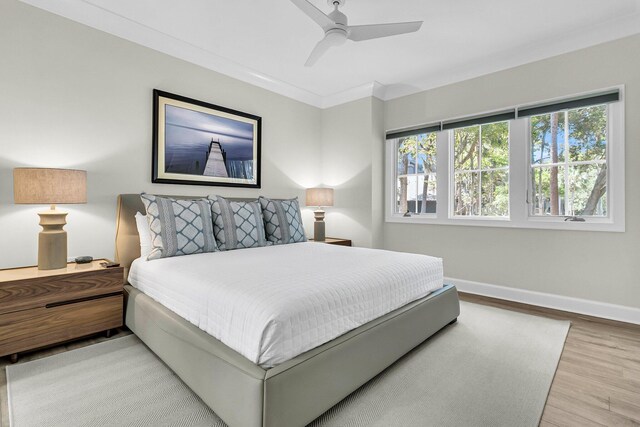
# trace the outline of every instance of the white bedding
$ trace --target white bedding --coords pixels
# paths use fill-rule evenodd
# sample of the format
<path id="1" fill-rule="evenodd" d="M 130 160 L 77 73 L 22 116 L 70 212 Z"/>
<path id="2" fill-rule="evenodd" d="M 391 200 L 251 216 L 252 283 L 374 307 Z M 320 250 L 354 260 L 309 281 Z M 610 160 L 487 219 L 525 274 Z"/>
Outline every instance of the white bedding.
<path id="1" fill-rule="evenodd" d="M 275 366 L 417 299 L 422 298 L 443 285 L 442 259 L 427 256 L 309 242 L 166 258 L 149 261 L 138 259 L 131 264 L 129 283 L 190 322 L 265 369 Z"/>

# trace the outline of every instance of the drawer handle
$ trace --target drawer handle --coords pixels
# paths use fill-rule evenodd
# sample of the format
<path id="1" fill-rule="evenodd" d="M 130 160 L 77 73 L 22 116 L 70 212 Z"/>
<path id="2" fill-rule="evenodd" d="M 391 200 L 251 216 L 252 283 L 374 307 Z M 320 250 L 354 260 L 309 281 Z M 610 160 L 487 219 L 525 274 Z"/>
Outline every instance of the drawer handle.
<path id="1" fill-rule="evenodd" d="M 74 304 L 82 302 L 101 299 L 116 296 L 122 295 L 122 292 L 116 292 L 112 293 L 95 296 L 88 297 L 65 301 L 46 304 L 44 308 L 52 308 L 67 305 Z"/>

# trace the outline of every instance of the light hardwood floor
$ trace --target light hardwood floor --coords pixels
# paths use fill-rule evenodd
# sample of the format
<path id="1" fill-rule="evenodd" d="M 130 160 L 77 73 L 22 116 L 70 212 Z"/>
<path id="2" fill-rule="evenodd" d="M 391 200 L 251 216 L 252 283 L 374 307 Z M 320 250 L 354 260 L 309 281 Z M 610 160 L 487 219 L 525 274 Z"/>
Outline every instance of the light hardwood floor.
<path id="1" fill-rule="evenodd" d="M 640 426 L 640 326 L 609 321 L 586 316 L 466 294 L 459 294 L 462 300 L 540 316 L 571 321 L 571 326 L 545 408 L 540 426 L 544 427 L 587 426 Z M 104 336 L 95 336 L 90 338 L 23 355 L 18 363 L 37 359 L 106 340 Z M 8 358 L 0 359 L 0 395 L 1 427 L 8 427 L 5 366 L 9 363 Z M 113 337 L 120 337 L 130 333 L 120 329 Z"/>

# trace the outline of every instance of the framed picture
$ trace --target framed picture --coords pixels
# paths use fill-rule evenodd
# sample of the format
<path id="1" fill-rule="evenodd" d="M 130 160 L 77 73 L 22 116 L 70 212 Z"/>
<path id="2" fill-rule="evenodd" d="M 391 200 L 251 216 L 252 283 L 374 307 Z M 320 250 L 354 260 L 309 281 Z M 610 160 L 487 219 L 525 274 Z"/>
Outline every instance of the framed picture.
<path id="1" fill-rule="evenodd" d="M 153 139 L 152 182 L 159 183 L 260 188 L 261 150 L 261 117 L 241 112 L 158 90 L 153 91 Z"/>

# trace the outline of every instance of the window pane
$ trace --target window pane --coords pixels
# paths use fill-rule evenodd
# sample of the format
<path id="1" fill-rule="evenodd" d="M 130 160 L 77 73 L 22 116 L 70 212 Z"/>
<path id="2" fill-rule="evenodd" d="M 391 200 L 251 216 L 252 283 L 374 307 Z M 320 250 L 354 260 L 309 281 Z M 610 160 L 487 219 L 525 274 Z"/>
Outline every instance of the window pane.
<path id="1" fill-rule="evenodd" d="M 428 134 L 422 134 L 418 136 L 417 146 L 418 168 L 418 173 L 436 173 L 436 150 L 437 134 L 433 132 Z"/>
<path id="2" fill-rule="evenodd" d="M 564 143 L 565 137 L 565 112 L 546 114 L 531 117 L 531 146 L 532 152 L 531 158 L 532 164 L 541 164 L 556 163 L 564 161 L 564 155 L 565 147 Z"/>
<path id="3" fill-rule="evenodd" d="M 396 148 L 397 152 L 396 178 L 396 203 L 395 212 L 404 214 L 408 211 L 413 214 L 430 213 L 435 213 L 436 195 L 436 168 L 437 134 L 433 132 L 426 134 L 419 134 L 401 138 L 397 142 Z"/>
<path id="4" fill-rule="evenodd" d="M 417 175 L 406 175 L 397 177 L 396 202 L 396 212 L 404 214 L 408 211 L 412 213 L 416 213 L 417 185 Z"/>
<path id="5" fill-rule="evenodd" d="M 532 161 L 531 178 L 532 197 L 531 201 L 531 215 L 570 216 L 607 216 L 606 182 L 607 178 L 607 131 L 608 109 L 607 104 L 531 117 L 531 157 Z M 539 167 L 534 166 L 553 163 L 559 164 L 559 168 Z M 558 115 L 558 122 L 554 123 L 554 115 Z M 554 147 L 557 154 L 554 158 Z M 555 144 L 552 135 L 556 137 Z"/>
<path id="6" fill-rule="evenodd" d="M 484 125 L 483 124 L 481 133 L 482 137 L 482 169 L 505 167 L 509 165 L 509 126 L 508 122 L 500 122 Z"/>
<path id="7" fill-rule="evenodd" d="M 411 136 L 406 138 L 401 138 L 398 143 L 397 154 L 397 158 L 398 162 L 397 167 L 397 175 L 403 175 L 415 173 L 416 169 L 416 152 L 417 136 Z"/>
<path id="8" fill-rule="evenodd" d="M 480 211 L 479 206 L 479 172 L 463 172 L 455 174 L 455 191 L 453 203 L 454 203 L 454 215 L 459 216 L 466 216 L 479 215 Z"/>
<path id="9" fill-rule="evenodd" d="M 465 170 L 475 170 L 479 168 L 479 140 L 480 126 L 473 126 L 471 127 L 455 129 L 454 132 L 454 167 L 456 171 Z"/>
<path id="10" fill-rule="evenodd" d="M 436 176 L 435 174 L 418 175 L 418 191 L 417 212 L 421 214 L 432 213 L 436 213 L 436 201 L 437 197 Z"/>
<path id="11" fill-rule="evenodd" d="M 454 166 L 455 182 L 453 206 L 454 216 L 509 216 L 509 121 L 487 124 L 454 130 Z"/>
<path id="12" fill-rule="evenodd" d="M 498 171 L 481 172 L 482 202 L 481 212 L 483 216 L 501 216 L 505 217 L 509 215 L 509 182 L 507 170 L 496 170 Z"/>
<path id="13" fill-rule="evenodd" d="M 542 167 L 532 168 L 532 186 L 533 190 L 532 205 L 532 215 L 565 215 L 565 205 L 564 201 L 565 191 L 565 181 L 564 172 L 565 168 L 561 166 L 555 167 Z"/>
<path id="14" fill-rule="evenodd" d="M 606 158 L 607 131 L 607 105 L 603 105 L 571 110 L 568 112 L 569 134 L 569 140 L 570 161 L 581 161 L 602 160 Z"/>
<path id="15" fill-rule="evenodd" d="M 607 216 L 606 197 L 606 183 L 607 179 L 606 164 L 599 165 L 584 165 L 570 166 L 569 171 L 570 193 L 569 198 L 571 205 L 568 211 L 567 215 L 589 216 Z"/>

